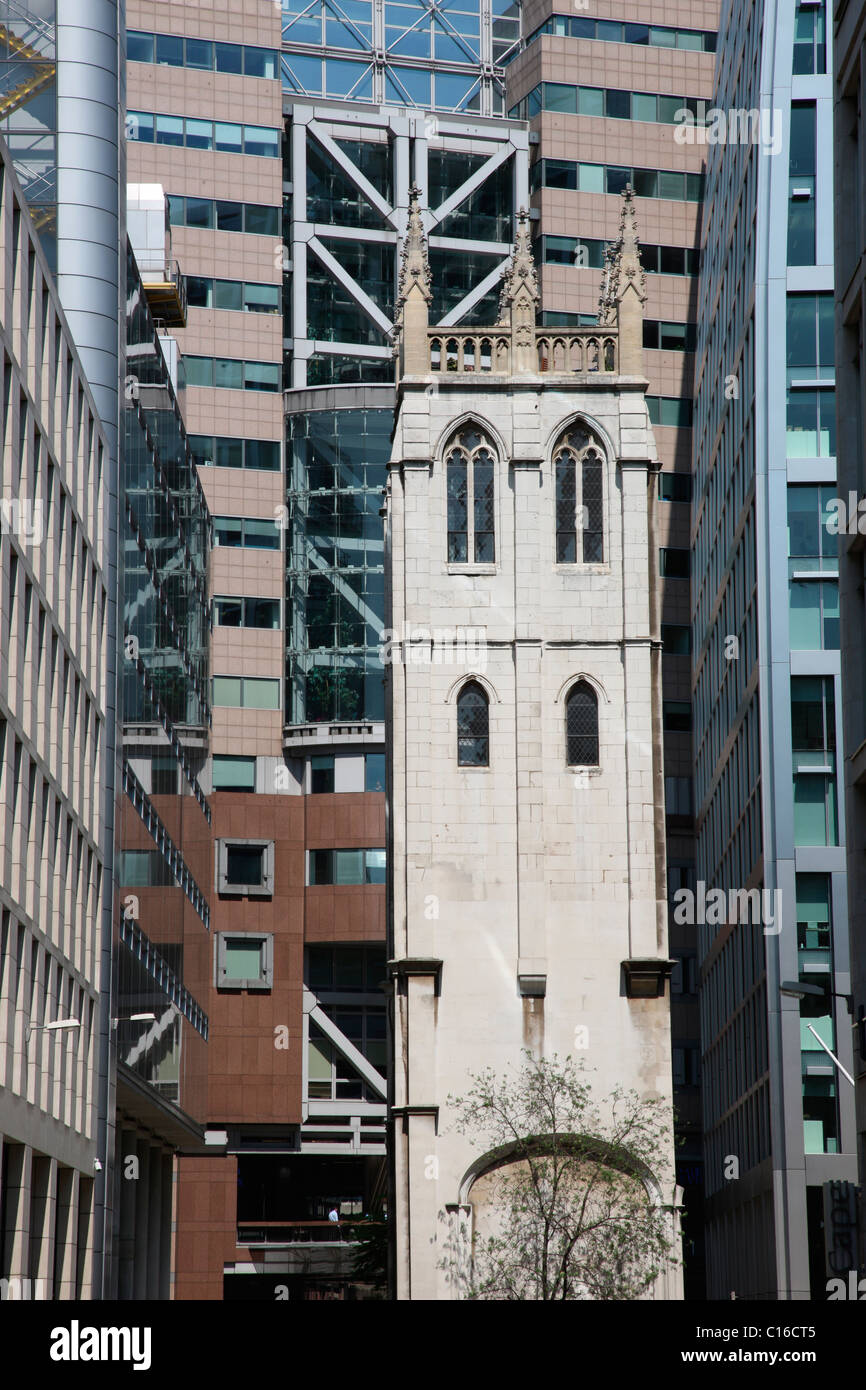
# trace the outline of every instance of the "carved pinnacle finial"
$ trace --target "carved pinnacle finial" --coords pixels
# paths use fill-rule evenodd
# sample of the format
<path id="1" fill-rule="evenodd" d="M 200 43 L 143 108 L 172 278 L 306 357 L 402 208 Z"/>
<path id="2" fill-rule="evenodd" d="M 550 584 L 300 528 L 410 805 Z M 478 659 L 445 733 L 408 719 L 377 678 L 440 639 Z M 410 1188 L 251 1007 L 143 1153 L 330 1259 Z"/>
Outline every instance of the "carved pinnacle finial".
<path id="1" fill-rule="evenodd" d="M 499 323 L 506 323 L 510 321 L 515 306 L 521 304 L 530 309 L 534 320 L 535 307 L 540 299 L 535 264 L 531 245 L 529 213 L 522 207 L 518 214 L 516 235 L 513 254 L 502 275 L 499 306 Z"/>
<path id="2" fill-rule="evenodd" d="M 598 320 L 600 324 L 613 324 L 617 319 L 619 306 L 627 289 L 631 286 L 642 305 L 646 298 L 646 276 L 641 263 L 637 221 L 637 211 L 633 186 L 629 182 L 623 192 L 618 237 L 615 243 L 609 243 L 605 251 L 605 262 L 600 295 Z"/>
<path id="3" fill-rule="evenodd" d="M 401 258 L 396 309 L 397 317 L 401 317 L 407 299 L 412 289 L 417 289 L 427 304 L 432 300 L 432 279 L 429 261 L 427 240 L 420 209 L 420 189 L 414 183 L 409 190 L 408 217 L 407 228 L 401 251 Z"/>

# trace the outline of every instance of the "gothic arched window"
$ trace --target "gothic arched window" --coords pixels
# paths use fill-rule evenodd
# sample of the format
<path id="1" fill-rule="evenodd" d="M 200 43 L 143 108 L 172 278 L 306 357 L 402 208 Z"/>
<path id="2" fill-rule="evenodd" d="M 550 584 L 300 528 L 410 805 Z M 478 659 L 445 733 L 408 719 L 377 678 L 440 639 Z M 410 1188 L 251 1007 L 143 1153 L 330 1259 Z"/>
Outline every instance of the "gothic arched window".
<path id="1" fill-rule="evenodd" d="M 457 431 L 445 452 L 447 491 L 448 563 L 491 563 L 495 560 L 494 481 L 496 453 L 491 443 L 473 424 Z"/>
<path id="2" fill-rule="evenodd" d="M 457 738 L 459 766 L 478 767 L 489 765 L 489 705 L 487 695 L 477 682 L 470 681 L 461 689 L 457 702 Z"/>
<path id="3" fill-rule="evenodd" d="M 577 563 L 579 555 L 584 563 L 602 563 L 604 559 L 604 455 L 600 445 L 582 424 L 578 423 L 568 428 L 559 439 L 553 455 L 556 508 L 556 564 Z"/>
<path id="4" fill-rule="evenodd" d="M 581 680 L 571 689 L 566 702 L 566 724 L 567 766 L 597 766 L 599 762 L 598 702 L 595 692 L 587 682 Z"/>

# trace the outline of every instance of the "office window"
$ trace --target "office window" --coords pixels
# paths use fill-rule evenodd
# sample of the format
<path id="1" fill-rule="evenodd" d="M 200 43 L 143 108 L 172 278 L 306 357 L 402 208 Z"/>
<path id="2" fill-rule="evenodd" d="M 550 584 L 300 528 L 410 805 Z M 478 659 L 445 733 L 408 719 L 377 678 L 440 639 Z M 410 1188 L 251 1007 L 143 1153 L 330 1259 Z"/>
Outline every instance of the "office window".
<path id="1" fill-rule="evenodd" d="M 805 389 L 789 387 L 787 393 L 786 416 L 786 454 L 788 458 L 823 458 L 834 457 L 836 452 L 836 417 L 835 392 L 833 388 Z"/>
<path id="2" fill-rule="evenodd" d="M 827 529 L 830 502 L 837 491 L 832 486 L 793 485 L 788 487 L 788 553 L 790 608 L 790 641 L 793 649 L 839 649 L 839 605 L 837 567 L 838 536 Z"/>
<path id="3" fill-rule="evenodd" d="M 571 689 L 566 702 L 566 761 L 569 766 L 597 766 L 599 762 L 599 733 L 597 696 L 591 686 L 585 681 L 580 681 Z"/>
<path id="4" fill-rule="evenodd" d="M 658 496 L 661 501 L 687 503 L 691 501 L 692 495 L 692 479 L 690 474 L 661 471 L 658 476 Z"/>
<path id="5" fill-rule="evenodd" d="M 310 763 L 311 767 L 310 788 L 312 794 L 324 794 L 333 793 L 335 789 L 335 761 L 333 756 L 322 755 L 311 758 Z"/>
<path id="6" fill-rule="evenodd" d="M 214 755 L 212 761 L 213 790 L 247 791 L 251 792 L 255 790 L 255 780 L 256 762 L 255 757 L 227 755 Z"/>
<path id="7" fill-rule="evenodd" d="M 190 435 L 188 439 L 195 462 L 203 466 L 213 466 L 257 469 L 265 471 L 280 471 L 280 443 L 276 441 L 237 438 Z"/>
<path id="8" fill-rule="evenodd" d="M 690 732 L 692 728 L 692 709 L 689 701 L 681 701 L 665 700 L 663 704 L 663 725 L 665 730 L 669 732 Z"/>
<path id="9" fill-rule="evenodd" d="M 602 563 L 604 559 L 604 466 L 599 444 L 581 424 L 566 430 L 555 449 L 553 459 L 555 487 L 556 519 L 555 554 L 557 563 L 576 563 L 578 555 L 578 534 L 580 534 L 580 555 L 583 563 Z"/>
<path id="10" fill-rule="evenodd" d="M 685 625 L 661 623 L 661 636 L 664 650 L 666 654 L 688 655 L 691 650 L 691 631 L 689 626 Z"/>
<path id="11" fill-rule="evenodd" d="M 838 845 L 834 681 L 832 677 L 791 677 L 791 714 L 794 775 L 794 832 L 796 846 Z"/>
<path id="12" fill-rule="evenodd" d="M 270 598 L 236 598 L 217 596 L 214 600 L 215 622 L 217 626 L 239 627 L 269 630 L 277 630 L 280 624 L 280 600 Z"/>
<path id="13" fill-rule="evenodd" d="M 679 995 L 689 995 L 697 993 L 698 988 L 699 974 L 696 954 L 692 952 L 672 951 L 671 956 L 677 962 L 671 974 L 671 993 Z"/>
<path id="14" fill-rule="evenodd" d="M 790 125 L 789 199 L 787 260 L 789 265 L 811 265 L 815 262 L 816 191 L 816 103 L 793 102 L 791 106 Z"/>
<path id="15" fill-rule="evenodd" d="M 826 4 L 822 1 L 818 4 L 798 3 L 796 11 L 792 70 L 794 75 L 803 75 L 822 74 L 826 72 Z"/>
<path id="16" fill-rule="evenodd" d="M 213 680 L 213 691 L 212 704 L 216 707 L 243 707 L 267 710 L 280 710 L 280 681 L 275 679 L 249 678 L 214 675 Z"/>
<path id="17" fill-rule="evenodd" d="M 384 753 L 370 753 L 365 755 L 365 792 L 385 792 L 385 783 L 386 767 Z"/>
<path id="18" fill-rule="evenodd" d="M 647 396 L 646 401 L 651 423 L 655 425 L 684 428 L 690 428 L 692 423 L 693 402 L 691 398 L 679 397 L 663 397 Z"/>
<path id="19" fill-rule="evenodd" d="M 688 579 L 690 575 L 690 552 L 687 548 L 663 547 L 659 549 L 659 573 L 663 576 L 669 578 Z"/>
<path id="20" fill-rule="evenodd" d="M 339 886 L 384 884 L 386 871 L 386 853 L 383 848 L 370 849 L 322 849 L 309 851 L 309 886 L 335 885 Z"/>
<path id="21" fill-rule="evenodd" d="M 786 360 L 788 384 L 797 379 L 832 380 L 834 373 L 834 301 L 832 291 L 813 294 L 789 294 L 786 303 Z"/>
<path id="22" fill-rule="evenodd" d="M 153 754 L 151 758 L 151 795 L 178 795 L 178 776 L 179 770 L 177 760 L 171 755 L 161 755 Z"/>
<path id="23" fill-rule="evenodd" d="M 220 894 L 238 896 L 271 896 L 273 892 L 274 874 L 274 841 L 218 839 L 217 844 L 217 890 Z"/>
<path id="24" fill-rule="evenodd" d="M 495 559 L 494 523 L 494 488 L 495 454 L 485 436 L 471 425 L 458 431 L 445 453 L 446 464 L 448 545 L 447 552 L 449 563 L 468 563 L 471 557 L 474 563 L 492 563 Z"/>
<path id="25" fill-rule="evenodd" d="M 214 517 L 214 535 L 216 547 L 239 547 L 276 550 L 281 549 L 281 534 L 273 519 L 226 517 Z"/>
<path id="26" fill-rule="evenodd" d="M 478 683 L 470 681 L 461 689 L 457 702 L 457 740 L 458 766 L 469 767 L 489 766 L 489 706 L 486 694 Z"/>
<path id="27" fill-rule="evenodd" d="M 273 935 L 268 933 L 243 932 L 239 933 L 218 933 L 215 942 L 215 983 L 218 988 L 229 989 L 268 990 L 272 988 L 274 975 L 273 958 Z"/>

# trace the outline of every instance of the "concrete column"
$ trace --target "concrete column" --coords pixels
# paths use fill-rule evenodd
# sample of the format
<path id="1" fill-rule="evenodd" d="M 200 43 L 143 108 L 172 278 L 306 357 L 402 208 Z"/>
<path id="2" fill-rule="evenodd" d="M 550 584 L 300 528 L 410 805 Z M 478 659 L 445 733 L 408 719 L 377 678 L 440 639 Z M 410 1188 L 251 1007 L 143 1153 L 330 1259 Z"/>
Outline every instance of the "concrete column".
<path id="1" fill-rule="evenodd" d="M 168 1234 L 163 1230 L 162 1211 L 162 1186 L 163 1180 L 162 1145 L 149 1145 L 148 1160 L 147 1189 L 148 1219 L 146 1257 L 141 1261 L 146 1267 L 146 1299 L 153 1300 L 160 1298 L 159 1289 L 162 1246 Z M 142 1174 L 142 1188 L 145 1179 Z"/>
<path id="2" fill-rule="evenodd" d="M 149 1207 L 150 1175 L 150 1144 L 145 1138 L 139 1137 L 136 1146 L 138 1161 L 138 1169 L 137 1180 L 133 1183 L 135 1206 L 135 1225 L 133 1271 L 134 1298 L 138 1301 L 148 1298 L 149 1227 L 151 1218 Z"/>
<path id="3" fill-rule="evenodd" d="M 119 1196 L 117 1204 L 118 1210 L 117 1269 L 117 1297 L 122 1300 L 134 1299 L 134 1274 L 136 1231 L 136 1193 L 137 1181 L 133 1175 L 134 1165 L 128 1164 L 126 1160 L 137 1156 L 135 1131 L 123 1129 L 120 1136 L 118 1171 Z"/>
<path id="4" fill-rule="evenodd" d="M 174 1238 L 175 1162 L 172 1153 L 163 1152 L 159 1160 L 162 1170 L 162 1176 L 160 1194 L 160 1227 L 162 1232 L 160 1242 L 160 1261 L 157 1297 L 162 1300 L 170 1300 L 172 1292 L 172 1278 L 174 1267 Z"/>
<path id="5" fill-rule="evenodd" d="M 16 1144 L 8 1145 L 9 1155 L 6 1167 L 7 1175 L 6 1198 L 6 1222 L 5 1239 L 8 1267 L 4 1272 L 10 1278 L 26 1279 L 30 1277 L 30 1195 L 33 1155 L 30 1146 Z"/>
<path id="6" fill-rule="evenodd" d="M 76 1169 L 62 1167 L 58 1169 L 57 1180 L 54 1271 L 54 1298 L 58 1300 L 73 1300 L 76 1296 L 76 1271 L 78 1247 L 78 1203 L 80 1175 Z"/>
<path id="7" fill-rule="evenodd" d="M 58 1163 L 54 1157 L 40 1156 L 33 1158 L 30 1201 L 30 1277 L 34 1281 L 32 1297 L 53 1299 L 55 1231 Z"/>

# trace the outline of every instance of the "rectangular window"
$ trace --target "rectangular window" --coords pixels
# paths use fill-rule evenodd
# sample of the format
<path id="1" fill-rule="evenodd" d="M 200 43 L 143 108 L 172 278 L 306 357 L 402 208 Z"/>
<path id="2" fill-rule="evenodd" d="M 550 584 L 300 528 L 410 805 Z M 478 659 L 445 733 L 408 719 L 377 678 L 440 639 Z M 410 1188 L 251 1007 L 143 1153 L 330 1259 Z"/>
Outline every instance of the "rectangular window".
<path id="1" fill-rule="evenodd" d="M 659 551 L 660 570 L 659 571 L 662 576 L 670 578 L 687 579 L 690 575 L 690 552 L 687 548 L 662 547 Z"/>
<path id="2" fill-rule="evenodd" d="M 354 850 L 327 849 L 323 850 L 311 850 L 309 854 L 309 881 L 311 886 L 332 885 L 344 886 L 370 884 L 384 884 L 386 868 L 385 849 Z"/>
<path id="3" fill-rule="evenodd" d="M 273 985 L 273 934 L 245 932 L 236 934 L 218 933 L 216 939 L 216 987 L 224 989 L 269 990 Z"/>
<path id="4" fill-rule="evenodd" d="M 207 40 L 188 37 L 185 41 L 185 65 L 192 68 L 208 70 L 212 70 L 214 61 L 213 43 Z"/>
<path id="5" fill-rule="evenodd" d="M 242 232 L 244 228 L 244 207 L 242 203 L 219 199 L 215 201 L 216 219 L 217 230 L 233 232 Z"/>
<path id="6" fill-rule="evenodd" d="M 153 114 L 129 110 L 126 116 L 126 135 L 129 140 L 148 143 L 153 143 L 155 124 Z"/>
<path id="7" fill-rule="evenodd" d="M 691 631 L 688 625 L 661 623 L 661 635 L 664 652 L 668 654 L 687 655 L 691 650 Z"/>
<path id="8" fill-rule="evenodd" d="M 835 391 L 831 388 L 806 390 L 790 387 L 787 393 L 786 426 L 786 453 L 788 458 L 812 457 L 828 458 L 836 455 L 836 424 Z"/>
<path id="9" fill-rule="evenodd" d="M 324 755 L 310 758 L 310 789 L 312 794 L 329 794 L 335 791 L 335 761 L 333 756 Z"/>
<path id="10" fill-rule="evenodd" d="M 386 767 L 384 753 L 367 753 L 365 757 L 365 792 L 384 792 Z"/>
<path id="11" fill-rule="evenodd" d="M 179 771 L 177 762 L 173 756 L 159 755 L 153 754 L 151 758 L 151 795 L 178 795 L 178 775 Z"/>
<path id="12" fill-rule="evenodd" d="M 186 118 L 185 127 L 186 144 L 188 148 L 204 150 L 209 150 L 213 148 L 213 123 L 205 120 Z"/>
<path id="13" fill-rule="evenodd" d="M 243 50 L 242 45 L 218 42 L 215 44 L 216 70 L 222 73 L 243 74 Z"/>
<path id="14" fill-rule="evenodd" d="M 279 131 L 275 129 L 255 126 L 244 126 L 244 154 L 266 157 L 277 157 L 280 152 L 280 142 Z"/>
<path id="15" fill-rule="evenodd" d="M 158 34 L 156 38 L 156 60 L 157 64 L 176 66 L 183 66 L 183 38 L 174 35 Z"/>
<path id="16" fill-rule="evenodd" d="M 214 138 L 216 151 L 241 154 L 243 151 L 243 130 L 241 125 L 233 123 L 216 121 L 215 125 Z"/>
<path id="17" fill-rule="evenodd" d="M 668 502 L 689 503 L 692 497 L 692 478 L 690 474 L 663 471 L 658 474 L 658 493 L 659 499 Z"/>
<path id="18" fill-rule="evenodd" d="M 663 704 L 663 721 L 664 729 L 669 732 L 690 732 L 692 728 L 692 713 L 690 701 L 677 701 L 665 700 Z"/>
<path id="19" fill-rule="evenodd" d="M 213 790 L 247 791 L 252 793 L 255 789 L 255 779 L 256 761 L 254 757 L 223 755 L 214 755 L 212 761 Z"/>
<path id="20" fill-rule="evenodd" d="M 184 123 L 182 117 L 157 114 L 155 119 L 156 137 L 156 142 L 167 145 L 184 146 Z"/>
<path id="21" fill-rule="evenodd" d="M 834 376 L 834 298 L 832 292 L 812 294 L 789 294 L 786 303 L 786 363 L 788 384 L 798 380 L 831 380 Z"/>
<path id="22" fill-rule="evenodd" d="M 789 265 L 811 265 L 815 263 L 816 246 L 815 241 L 816 215 L 815 199 L 816 189 L 816 103 L 793 102 L 791 106 L 790 127 L 789 199 L 787 260 Z"/>
<path id="23" fill-rule="evenodd" d="M 797 846 L 838 845 L 838 831 L 834 681 L 833 677 L 791 677 L 791 719 L 794 774 L 794 820 L 795 842 Z"/>
<path id="24" fill-rule="evenodd" d="M 214 205 L 212 200 L 188 196 L 185 200 L 185 213 L 186 225 L 193 228 L 210 229 L 214 228 Z"/>
<path id="25" fill-rule="evenodd" d="M 154 59 L 154 35 L 149 33 L 127 30 L 127 60 L 147 63 L 152 63 Z"/>
<path id="26" fill-rule="evenodd" d="M 214 675 L 213 680 L 213 697 L 212 702 L 215 707 L 242 707 L 273 710 L 280 710 L 280 681 L 275 679 L 248 678 Z"/>
<path id="27" fill-rule="evenodd" d="M 273 892 L 274 870 L 274 842 L 270 840 L 234 839 L 218 839 L 216 860 L 217 878 L 217 889 L 220 894 L 234 896 L 271 896 Z"/>

